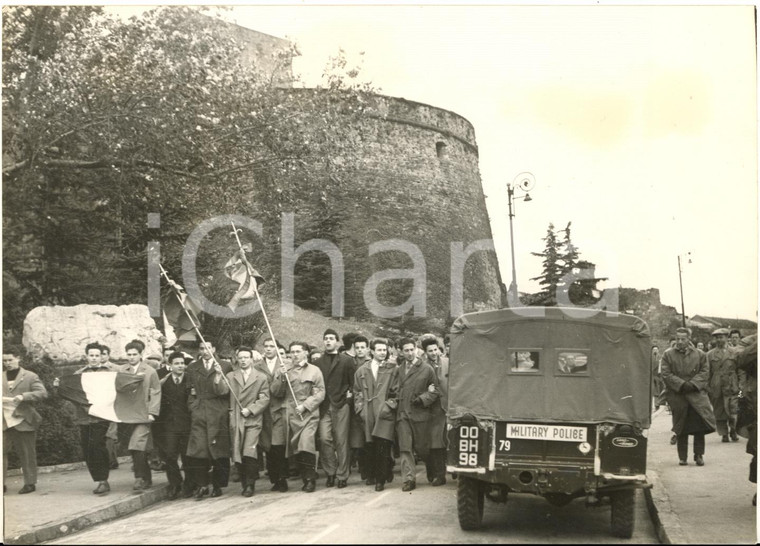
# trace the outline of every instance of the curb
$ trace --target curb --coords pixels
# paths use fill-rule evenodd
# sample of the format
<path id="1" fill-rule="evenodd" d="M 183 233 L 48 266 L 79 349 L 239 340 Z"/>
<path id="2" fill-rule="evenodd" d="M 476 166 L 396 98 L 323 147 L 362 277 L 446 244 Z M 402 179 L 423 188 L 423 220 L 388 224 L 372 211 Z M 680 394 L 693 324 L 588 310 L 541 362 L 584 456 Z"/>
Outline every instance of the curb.
<path id="1" fill-rule="evenodd" d="M 43 474 L 84 469 L 86 468 L 86 464 L 83 460 L 79 462 L 67 463 L 56 465 L 42 466 L 37 469 L 37 474 Z M 21 476 L 23 473 L 21 468 L 16 468 L 7 470 L 7 476 L 12 477 Z M 130 454 L 125 456 L 118 457 L 118 461 L 120 465 L 130 463 L 131 465 L 132 459 Z"/>
<path id="2" fill-rule="evenodd" d="M 5 544 L 38 544 L 78 532 L 95 525 L 125 516 L 154 504 L 166 498 L 169 488 L 169 484 L 163 484 L 148 491 L 143 492 L 130 498 L 126 498 L 115 503 L 97 510 L 68 518 L 13 537 L 5 537 Z"/>
<path id="3" fill-rule="evenodd" d="M 644 490 L 646 504 L 658 538 L 662 544 L 687 544 L 688 540 L 684 532 L 677 514 L 673 508 L 666 488 L 660 478 L 659 473 L 651 468 L 647 473 L 648 480 L 652 487 Z M 664 413 L 663 406 L 652 414 L 652 420 Z"/>

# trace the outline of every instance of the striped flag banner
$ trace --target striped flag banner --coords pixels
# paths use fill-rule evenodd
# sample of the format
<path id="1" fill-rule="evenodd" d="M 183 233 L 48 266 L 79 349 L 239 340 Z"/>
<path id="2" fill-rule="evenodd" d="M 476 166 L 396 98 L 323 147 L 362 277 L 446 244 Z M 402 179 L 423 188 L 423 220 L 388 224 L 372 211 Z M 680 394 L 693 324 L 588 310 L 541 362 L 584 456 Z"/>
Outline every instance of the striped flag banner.
<path id="1" fill-rule="evenodd" d="M 149 423 L 147 403 L 144 396 L 142 383 L 145 375 L 109 371 L 75 374 L 61 378 L 57 393 L 63 398 L 76 404 L 89 406 L 88 415 L 115 422 L 132 423 Z"/>

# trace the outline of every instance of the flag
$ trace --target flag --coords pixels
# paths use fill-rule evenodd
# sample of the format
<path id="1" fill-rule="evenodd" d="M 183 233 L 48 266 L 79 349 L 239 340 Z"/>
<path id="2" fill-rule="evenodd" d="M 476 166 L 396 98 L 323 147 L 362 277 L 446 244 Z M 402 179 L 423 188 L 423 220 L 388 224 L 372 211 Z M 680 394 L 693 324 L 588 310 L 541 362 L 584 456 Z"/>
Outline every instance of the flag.
<path id="1" fill-rule="evenodd" d="M 239 250 L 229 259 L 224 268 L 224 274 L 239 285 L 239 288 L 227 305 L 234 311 L 244 300 L 254 298 L 259 284 L 263 284 L 265 280 L 251 265 L 246 258 L 244 251 Z"/>
<path id="2" fill-rule="evenodd" d="M 167 339 L 168 347 L 175 344 L 170 340 L 192 341 L 196 341 L 195 328 L 200 326 L 200 322 L 197 315 L 202 311 L 185 292 L 182 286 L 171 280 L 167 279 L 171 288 L 170 293 L 164 298 L 163 307 L 164 333 Z"/>
<path id="3" fill-rule="evenodd" d="M 57 393 L 63 398 L 81 406 L 89 406 L 87 411 L 89 415 L 114 422 L 135 423 L 145 423 L 149 422 L 147 402 L 143 390 L 144 375 L 118 372 L 114 371 L 104 371 L 69 375 L 61 378 Z"/>

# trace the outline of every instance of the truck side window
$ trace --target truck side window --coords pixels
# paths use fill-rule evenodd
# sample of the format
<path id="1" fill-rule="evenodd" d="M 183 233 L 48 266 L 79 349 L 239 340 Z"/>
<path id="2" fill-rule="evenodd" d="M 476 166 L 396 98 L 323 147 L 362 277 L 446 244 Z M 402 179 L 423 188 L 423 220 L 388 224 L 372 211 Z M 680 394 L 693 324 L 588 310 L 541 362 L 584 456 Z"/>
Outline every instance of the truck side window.
<path id="1" fill-rule="evenodd" d="M 586 352 L 567 350 L 558 351 L 557 370 L 563 374 L 588 374 L 588 362 L 589 356 Z"/>
<path id="2" fill-rule="evenodd" d="M 511 366 L 510 371 L 515 372 L 538 372 L 540 364 L 540 353 L 536 351 L 524 350 L 514 350 L 510 356 L 510 362 Z"/>

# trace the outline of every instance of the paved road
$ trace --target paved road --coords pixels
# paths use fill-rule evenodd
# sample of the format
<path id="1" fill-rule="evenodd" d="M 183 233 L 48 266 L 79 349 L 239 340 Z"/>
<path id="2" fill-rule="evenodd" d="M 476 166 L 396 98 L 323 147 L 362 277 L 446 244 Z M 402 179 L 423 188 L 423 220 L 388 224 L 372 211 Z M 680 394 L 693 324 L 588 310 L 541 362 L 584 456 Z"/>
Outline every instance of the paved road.
<path id="1" fill-rule="evenodd" d="M 239 484 L 232 484 L 221 498 L 198 501 L 191 499 L 165 502 L 133 515 L 54 542 L 58 544 L 109 544 L 140 543 L 180 544 L 199 543 L 219 544 L 292 543 L 314 544 L 341 543 L 502 543 L 506 542 L 553 543 L 658 543 L 641 492 L 636 493 L 636 529 L 632 540 L 616 539 L 609 534 L 610 507 L 587 509 L 581 499 L 563 507 L 554 507 L 543 499 L 526 495 L 513 495 L 506 505 L 486 502 L 483 530 L 466 533 L 459 528 L 456 516 L 456 481 L 450 481 L 446 486 L 434 488 L 424 484 L 411 493 L 401 493 L 398 478 L 381 494 L 360 483 L 358 477 L 351 476 L 348 489 L 323 488 L 324 479 L 319 480 L 317 492 L 310 494 L 294 491 L 283 494 L 269 492 L 267 480 L 260 480 L 261 491 L 248 500 L 239 495 Z M 291 489 L 300 488 L 300 481 L 290 480 Z M 423 470 L 418 476 L 418 485 L 425 480 Z"/>

